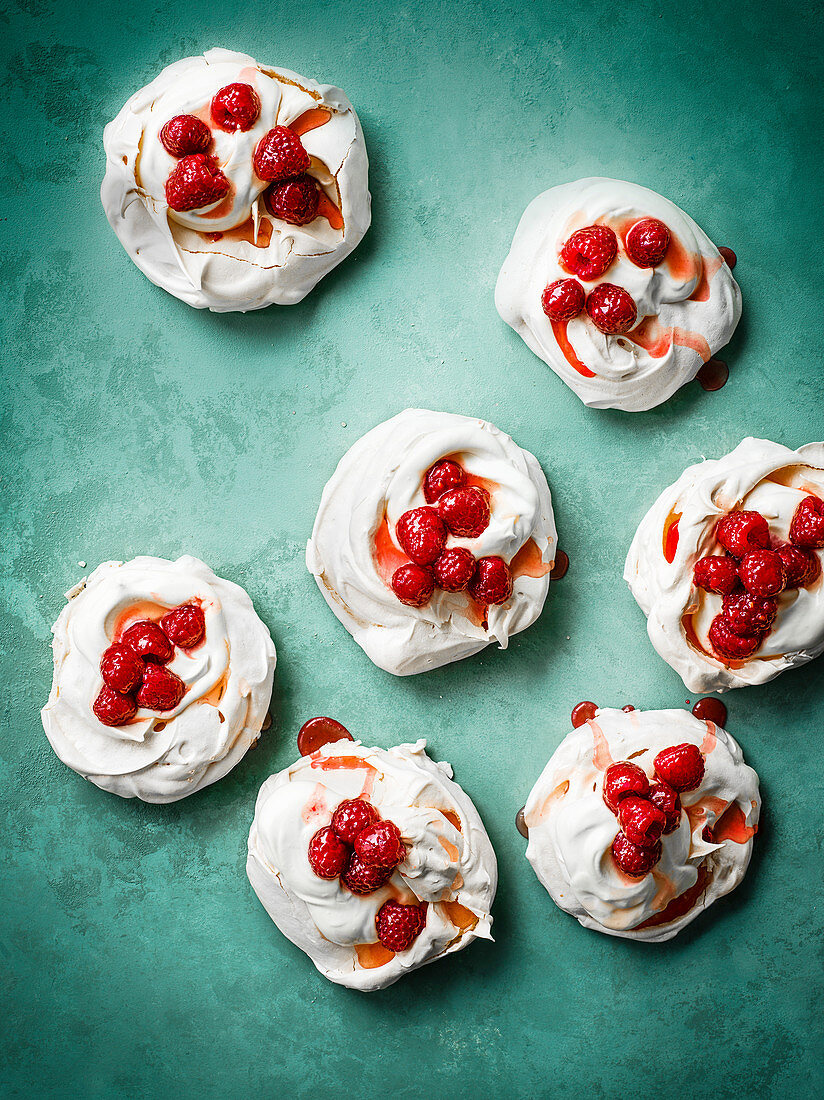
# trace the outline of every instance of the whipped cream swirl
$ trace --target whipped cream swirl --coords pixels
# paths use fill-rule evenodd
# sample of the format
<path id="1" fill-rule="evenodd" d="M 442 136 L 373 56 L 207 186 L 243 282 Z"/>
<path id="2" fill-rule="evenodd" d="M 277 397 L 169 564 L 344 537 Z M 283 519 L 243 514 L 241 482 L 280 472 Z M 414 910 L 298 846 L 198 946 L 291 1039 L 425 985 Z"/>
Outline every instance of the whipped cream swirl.
<path id="1" fill-rule="evenodd" d="M 741 315 L 741 292 L 718 250 L 690 216 L 665 197 L 639 185 L 606 178 L 587 178 L 549 189 L 533 200 L 524 212 L 499 275 L 495 293 L 496 306 L 503 320 L 518 332 L 527 344 L 589 407 L 642 411 L 656 407 L 697 374 L 702 364 L 729 341 Z M 618 336 L 601 333 L 584 313 L 565 324 L 553 326 L 542 310 L 541 292 L 555 280 L 571 278 L 558 262 L 562 246 L 575 230 L 597 224 L 613 228 L 620 243 L 617 258 L 603 275 L 584 284 L 587 293 L 604 281 L 624 287 L 635 300 L 639 325 L 629 333 Z M 621 242 L 634 221 L 651 216 L 666 224 L 672 241 L 665 260 L 656 268 L 639 268 L 628 259 Z"/>
<path id="2" fill-rule="evenodd" d="M 365 992 L 387 987 L 408 972 L 467 946 L 475 938 L 491 939 L 491 907 L 497 884 L 497 864 L 492 847 L 474 804 L 453 780 L 449 764 L 433 762 L 425 753 L 426 740 L 385 750 L 346 740 L 330 744 L 269 778 L 260 789 L 248 842 L 247 874 L 255 893 L 281 932 L 308 954 L 319 971 L 332 981 Z M 316 877 L 308 861 L 308 844 L 316 831 L 328 825 L 341 800 L 365 796 L 383 816 L 398 825 L 408 853 L 385 886 L 366 896 L 353 895 L 338 881 Z M 408 950 L 394 954 L 377 942 L 375 919 L 382 905 L 392 898 L 404 904 L 428 903 L 425 927 Z"/>
<path id="3" fill-rule="evenodd" d="M 719 460 L 705 460 L 687 468 L 676 482 L 663 491 L 639 525 L 626 559 L 624 577 L 647 618 L 648 635 L 655 649 L 681 677 L 689 691 L 720 692 L 736 687 L 765 683 L 786 670 L 806 663 L 824 651 L 824 581 L 821 576 L 808 587 L 787 590 L 779 594 L 776 620 L 757 651 L 747 660 L 726 660 L 715 655 L 707 637 L 711 621 L 721 611 L 722 597 L 695 587 L 692 575 L 697 559 L 723 550 L 713 537 L 717 520 L 734 508 L 762 513 L 775 540 L 788 540 L 790 523 L 799 503 L 810 494 L 824 499 L 824 443 L 812 443 L 795 450 L 767 440 L 748 438 Z M 817 554 L 824 565 L 824 550 Z"/>
<path id="4" fill-rule="evenodd" d="M 147 556 L 124 562 L 105 562 L 66 594 L 68 602 L 53 628 L 54 678 L 49 700 L 41 712 L 45 732 L 55 752 L 63 762 L 105 791 L 154 803 L 174 802 L 220 779 L 235 766 L 258 737 L 270 700 L 277 653 L 270 636 L 243 588 L 216 576 L 202 561 L 188 555 L 173 561 Z M 103 684 L 99 666 L 102 654 L 111 643 L 118 625 L 148 617 L 156 619 L 175 606 L 198 601 L 205 615 L 205 639 L 191 651 L 176 647 L 168 668 L 183 680 L 187 689 L 176 709 L 160 714 L 140 708 L 133 720 L 116 728 L 99 723 L 91 707 Z"/>
<path id="5" fill-rule="evenodd" d="M 524 814 L 529 840 L 526 857 L 556 904 L 588 928 L 615 936 L 658 942 L 672 938 L 710 904 L 739 885 L 749 863 L 761 805 L 757 775 L 744 761 L 740 747 L 726 731 L 680 710 L 649 711 L 602 709 L 588 722 L 569 733 L 552 756 L 527 799 Z M 654 757 L 664 748 L 687 742 L 697 745 L 704 755 L 705 773 L 700 788 L 681 795 L 682 811 L 679 827 L 661 838 L 662 858 L 651 872 L 638 879 L 624 874 L 613 861 L 610 845 L 621 826 L 603 800 L 603 773 L 611 763 L 630 759 L 652 778 Z M 717 830 L 714 842 L 702 839 L 705 827 Z"/>
<path id="6" fill-rule="evenodd" d="M 186 58 L 165 68 L 149 85 L 131 97 L 103 133 L 108 166 L 100 194 L 108 220 L 129 255 L 151 281 L 191 305 L 219 312 L 253 310 L 273 304 L 295 304 L 356 247 L 371 223 L 367 156 L 361 127 L 351 103 L 340 89 L 314 82 L 288 70 L 259 65 L 251 56 L 214 48 L 202 56 Z M 177 163 L 158 140 L 165 122 L 179 114 L 194 114 L 210 124 L 209 107 L 214 94 L 229 83 L 251 83 L 261 102 L 260 116 L 248 131 L 225 132 L 213 126 L 212 154 L 232 186 L 226 200 L 198 210 L 177 213 L 166 205 L 165 182 Z M 342 228 L 336 228 L 322 215 L 303 226 L 290 225 L 268 213 L 261 194 L 269 186 L 255 175 L 251 161 L 258 141 L 275 125 L 288 126 L 310 111 L 321 111 L 329 118 L 300 135 L 311 162 L 309 172 L 342 216 Z"/>
<path id="7" fill-rule="evenodd" d="M 538 461 L 497 428 L 482 420 L 458 415 L 409 409 L 369 431 L 345 454 L 325 488 L 306 555 L 307 565 L 332 611 L 377 666 L 396 675 L 417 674 L 469 656 L 494 641 L 506 649 L 509 637 L 531 625 L 543 609 L 558 542 L 549 489 Z M 467 546 L 476 557 L 499 555 L 511 566 L 514 580 L 512 596 L 505 604 L 488 607 L 485 619 L 465 592 L 451 593 L 437 589 L 431 601 L 420 610 L 401 604 L 390 587 L 391 573 L 406 559 L 395 538 L 395 523 L 406 510 L 426 505 L 421 484 L 428 467 L 446 456 L 459 461 L 470 476 L 482 480 L 490 492 L 491 521 L 478 539 L 449 538 L 447 546 Z"/>

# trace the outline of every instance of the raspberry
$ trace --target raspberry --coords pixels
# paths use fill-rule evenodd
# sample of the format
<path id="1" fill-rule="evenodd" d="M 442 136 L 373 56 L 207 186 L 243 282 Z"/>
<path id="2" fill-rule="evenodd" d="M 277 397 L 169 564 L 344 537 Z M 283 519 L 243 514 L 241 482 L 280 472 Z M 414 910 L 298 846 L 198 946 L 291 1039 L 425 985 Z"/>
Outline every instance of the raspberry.
<path id="1" fill-rule="evenodd" d="M 147 709 L 164 712 L 173 710 L 180 702 L 186 690 L 186 685 L 179 677 L 165 666 L 147 662 L 144 667 L 143 681 L 137 692 L 136 699 L 139 706 Z"/>
<path id="2" fill-rule="evenodd" d="M 773 550 L 758 550 L 745 555 L 739 567 L 739 576 L 747 592 L 755 596 L 765 597 L 777 595 L 786 587 L 786 571 L 781 557 Z"/>
<path id="3" fill-rule="evenodd" d="M 105 684 L 113 690 L 122 694 L 127 694 L 136 688 L 142 679 L 143 671 L 143 661 L 133 649 L 127 645 L 115 643 L 107 648 L 103 653 L 100 664 L 100 671 Z"/>
<path id="4" fill-rule="evenodd" d="M 310 840 L 308 848 L 308 858 L 310 866 L 316 876 L 326 879 L 334 879 L 344 871 L 350 855 L 350 847 L 342 841 L 331 826 L 326 826 L 317 831 Z"/>
<path id="5" fill-rule="evenodd" d="M 721 658 L 731 660 L 741 660 L 750 657 L 759 647 L 763 638 L 763 634 L 751 635 L 741 635 L 733 633 L 723 615 L 718 615 L 712 620 L 708 633 L 708 638 L 712 648 Z"/>
<path id="6" fill-rule="evenodd" d="M 663 830 L 663 835 L 667 835 L 673 832 L 680 823 L 682 809 L 679 795 L 668 783 L 658 782 L 650 786 L 648 798 L 655 806 L 663 812 L 666 820 Z"/>
<path id="7" fill-rule="evenodd" d="M 721 518 L 716 525 L 715 536 L 718 542 L 735 557 L 740 559 L 753 550 L 770 548 L 770 536 L 768 524 L 761 514 L 753 511 L 733 511 Z"/>
<path id="8" fill-rule="evenodd" d="M 339 804 L 333 815 L 331 825 L 338 837 L 347 844 L 353 844 L 357 836 L 368 826 L 378 820 L 378 813 L 370 803 L 361 798 L 344 800 Z"/>
<path id="9" fill-rule="evenodd" d="M 743 637 L 763 634 L 770 629 L 777 613 L 777 604 L 775 598 L 754 596 L 745 592 L 725 595 L 722 605 L 722 616 L 731 632 Z"/>
<path id="10" fill-rule="evenodd" d="M 627 234 L 625 243 L 627 256 L 636 266 L 643 268 L 650 268 L 657 267 L 663 260 L 669 247 L 670 237 L 669 231 L 665 224 L 655 218 L 645 218 L 635 223 Z"/>
<path id="11" fill-rule="evenodd" d="M 462 487 L 466 479 L 466 475 L 462 467 L 458 463 L 445 459 L 434 464 L 425 475 L 423 485 L 424 498 L 427 504 L 434 504 L 445 493 L 449 490 Z"/>
<path id="12" fill-rule="evenodd" d="M 637 310 L 632 296 L 623 288 L 611 283 L 601 283 L 586 298 L 586 311 L 596 327 L 602 332 L 608 334 L 619 334 L 627 332 L 635 326 L 637 318 Z"/>
<path id="13" fill-rule="evenodd" d="M 486 490 L 475 486 L 470 486 L 449 491 L 439 498 L 437 504 L 438 514 L 448 530 L 456 537 L 477 538 L 486 530 L 490 521 L 490 510 L 489 495 Z"/>
<path id="14" fill-rule="evenodd" d="M 260 179 L 271 182 L 279 182 L 302 175 L 310 166 L 310 158 L 297 134 L 287 127 L 276 126 L 267 132 L 258 144 L 254 152 L 253 163 L 254 170 Z"/>
<path id="15" fill-rule="evenodd" d="M 617 239 L 615 233 L 607 227 L 595 225 L 575 231 L 563 246 L 560 255 L 561 265 L 565 271 L 586 281 L 590 281 L 603 275 L 612 264 L 617 253 Z"/>
<path id="16" fill-rule="evenodd" d="M 404 512 L 396 524 L 396 536 L 401 547 L 410 559 L 417 565 L 431 565 L 441 554 L 445 545 L 447 534 L 446 528 L 437 511 L 430 507 L 421 507 Z"/>
<path id="17" fill-rule="evenodd" d="M 192 648 L 201 642 L 205 633 L 205 617 L 202 608 L 196 604 L 179 605 L 161 619 L 160 624 L 167 637 L 175 644 L 185 649 Z"/>
<path id="18" fill-rule="evenodd" d="M 824 548 L 824 501 L 815 496 L 811 495 L 803 499 L 798 506 L 792 520 L 789 533 L 790 541 L 796 546 L 815 549 Z"/>
<path id="19" fill-rule="evenodd" d="M 181 157 L 188 154 L 201 153 L 205 152 L 211 143 L 212 137 L 211 131 L 204 121 L 192 115 L 185 114 L 174 117 L 165 123 L 160 132 L 159 138 L 162 144 L 169 154 L 175 157 Z"/>
<path id="20" fill-rule="evenodd" d="M 390 950 L 397 952 L 408 949 L 423 929 L 426 918 L 426 905 L 405 905 L 391 899 L 385 903 L 378 912 L 375 921 L 379 941 Z"/>
<path id="21" fill-rule="evenodd" d="M 173 654 L 173 646 L 164 632 L 158 624 L 150 620 L 140 620 L 132 625 L 125 631 L 120 640 L 122 644 L 128 646 L 141 657 L 163 663 L 169 661 Z"/>
<path id="22" fill-rule="evenodd" d="M 345 870 L 340 877 L 341 883 L 353 893 L 359 895 L 367 895 L 382 887 L 390 879 L 393 869 L 389 867 L 380 867 L 364 864 L 353 851 Z"/>
<path id="23" fill-rule="evenodd" d="M 779 555 L 784 565 L 787 579 L 786 584 L 787 589 L 806 587 L 818 578 L 821 572 L 821 565 L 820 560 L 814 552 L 796 547 L 788 543 L 783 543 L 775 547 L 775 552 Z"/>
<path id="24" fill-rule="evenodd" d="M 434 581 L 432 576 L 426 569 L 413 563 L 399 567 L 392 576 L 391 586 L 393 591 L 400 602 L 411 607 L 423 607 L 432 597 L 434 590 Z"/>
<path id="25" fill-rule="evenodd" d="M 229 181 L 209 156 L 202 154 L 194 154 L 182 158 L 170 174 L 165 185 L 166 200 L 169 207 L 175 211 L 182 212 L 203 208 L 215 203 L 226 196 L 230 189 Z"/>
<path id="26" fill-rule="evenodd" d="M 618 814 L 618 808 L 620 801 L 630 795 L 638 796 L 642 798 L 646 797 L 649 790 L 649 783 L 646 775 L 640 767 L 628 761 L 615 762 L 608 767 L 604 775 L 603 788 L 603 799 L 607 806 L 614 814 Z"/>
<path id="27" fill-rule="evenodd" d="M 134 698 L 130 695 L 121 694 L 105 684 L 94 702 L 92 708 L 95 715 L 102 724 L 109 726 L 117 726 L 123 724 L 135 715 L 137 707 Z"/>
<path id="28" fill-rule="evenodd" d="M 734 560 L 728 557 L 708 556 L 698 560 L 694 567 L 694 582 L 699 588 L 722 595 L 732 592 L 738 587 L 739 581 L 737 566 Z"/>
<path id="29" fill-rule="evenodd" d="M 320 195 L 317 184 L 311 177 L 304 175 L 296 179 L 274 185 L 266 191 L 264 197 L 267 208 L 273 216 L 290 224 L 301 226 L 310 223 L 317 215 Z"/>
<path id="30" fill-rule="evenodd" d="M 366 865 L 393 868 L 403 861 L 406 855 L 406 850 L 399 830 L 393 822 L 386 820 L 379 820 L 368 826 L 359 833 L 354 843 L 356 856 Z"/>
<path id="31" fill-rule="evenodd" d="M 232 83 L 219 90 L 211 100 L 211 116 L 214 123 L 226 132 L 248 131 L 254 124 L 260 113 L 261 105 L 259 97 L 251 85 L 244 83 Z"/>
<path id="32" fill-rule="evenodd" d="M 486 605 L 496 605 L 504 603 L 511 596 L 513 583 L 511 573 L 507 564 L 499 556 L 489 556 L 478 560 L 475 574 L 468 588 L 471 595 L 478 603 Z"/>
<path id="33" fill-rule="evenodd" d="M 624 873 L 631 876 L 640 877 L 648 873 L 661 858 L 662 848 L 660 840 L 648 847 L 638 846 L 631 841 L 620 831 L 615 837 L 612 844 L 612 854 L 617 865 Z"/>
<path id="34" fill-rule="evenodd" d="M 665 813 L 647 799 L 629 795 L 620 802 L 618 816 L 623 833 L 632 843 L 645 847 L 653 845 L 661 835 L 666 822 Z"/>
<path id="35" fill-rule="evenodd" d="M 585 300 L 585 290 L 576 279 L 560 279 L 550 284 L 543 291 L 541 301 L 543 311 L 550 321 L 555 322 L 569 321 L 583 311 Z"/>
<path id="36" fill-rule="evenodd" d="M 703 755 L 698 747 L 691 743 L 683 743 L 663 750 L 656 755 L 653 762 L 656 776 L 679 794 L 697 789 L 703 779 L 705 767 Z"/>
<path id="37" fill-rule="evenodd" d="M 455 547 L 444 551 L 434 564 L 434 579 L 438 586 L 446 591 L 457 592 L 465 590 L 471 581 L 476 567 L 476 561 L 470 551 L 462 547 Z"/>

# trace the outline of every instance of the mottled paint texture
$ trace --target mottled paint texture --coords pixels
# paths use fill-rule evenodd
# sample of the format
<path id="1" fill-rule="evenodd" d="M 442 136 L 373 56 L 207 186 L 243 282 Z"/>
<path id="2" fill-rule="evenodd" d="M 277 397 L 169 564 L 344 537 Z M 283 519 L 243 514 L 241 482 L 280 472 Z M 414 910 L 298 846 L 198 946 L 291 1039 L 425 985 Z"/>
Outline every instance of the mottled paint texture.
<path id="1" fill-rule="evenodd" d="M 526 864 L 513 817 L 581 699 L 649 707 L 681 706 L 688 693 L 648 645 L 642 616 L 620 577 L 627 544 L 654 495 L 701 455 L 725 454 L 748 432 L 795 446 L 824 434 L 819 280 L 821 7 L 763 3 L 476 3 L 366 0 L 225 3 L 10 0 L 2 12 L 1 258 L 4 293 L 3 474 L 2 854 L 0 905 L 3 1094 L 18 1097 L 288 1097 L 811 1096 L 822 1092 L 821 660 L 766 686 L 729 695 L 730 728 L 762 776 L 766 807 L 757 853 L 745 885 L 672 943 L 659 948 L 597 937 L 555 909 Z M 103 124 L 167 62 L 222 44 L 343 86 L 361 114 L 372 163 L 375 224 L 358 251 L 297 307 L 221 317 L 190 309 L 147 282 L 111 234 L 99 203 Z M 417 679 L 398 681 L 374 669 L 329 613 L 301 559 L 322 488 L 343 451 L 370 426 L 413 404 L 489 417 L 542 460 L 554 493 L 560 538 L 572 561 L 538 624 L 511 645 Z M 327 984 L 270 923 L 243 875 L 245 840 L 259 784 L 293 759 L 296 728 L 312 714 L 329 713 L 380 746 L 425 735 L 477 802 L 501 861 L 494 944 L 482 943 L 369 999 Z M 163 808 L 122 801 L 89 785 L 53 758 L 38 721 L 50 680 L 49 629 L 84 561 L 191 552 L 248 589 L 280 648 L 272 728 L 229 778 L 187 801 Z M 682 204 L 714 239 L 737 250 L 745 316 L 729 350 L 730 383 L 714 395 L 692 383 L 659 409 L 639 415 L 588 411 L 496 316 L 491 293 L 521 210 L 541 188 L 600 173 L 639 181 Z"/>

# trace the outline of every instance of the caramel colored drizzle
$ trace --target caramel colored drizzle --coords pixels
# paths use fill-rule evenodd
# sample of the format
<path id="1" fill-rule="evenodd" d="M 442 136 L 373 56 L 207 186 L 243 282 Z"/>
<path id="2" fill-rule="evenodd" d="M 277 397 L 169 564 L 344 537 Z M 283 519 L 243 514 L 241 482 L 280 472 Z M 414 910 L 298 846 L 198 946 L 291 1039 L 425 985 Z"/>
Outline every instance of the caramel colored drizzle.
<path id="1" fill-rule="evenodd" d="M 289 125 L 289 129 L 298 136 L 300 136 L 329 122 L 332 116 L 331 112 L 324 108 L 310 108 Z"/>
<path id="2" fill-rule="evenodd" d="M 510 563 L 510 568 L 513 578 L 520 576 L 527 576 L 533 578 L 540 578 L 550 573 L 553 567 L 553 563 L 544 562 L 539 548 L 534 540 L 530 538 L 522 546 Z"/>
<path id="3" fill-rule="evenodd" d="M 456 901 L 447 901 L 440 903 L 446 917 L 453 925 L 463 931 L 475 928 L 478 922 L 478 918 L 473 912 Z"/>
<path id="4" fill-rule="evenodd" d="M 679 536 L 678 524 L 683 513 L 677 512 L 673 507 L 664 523 L 662 541 L 663 555 L 668 564 L 672 564 L 677 551 Z"/>
<path id="5" fill-rule="evenodd" d="M 380 967 L 391 961 L 395 956 L 395 952 L 385 947 L 380 942 L 354 945 L 359 965 L 364 969 L 371 969 Z"/>

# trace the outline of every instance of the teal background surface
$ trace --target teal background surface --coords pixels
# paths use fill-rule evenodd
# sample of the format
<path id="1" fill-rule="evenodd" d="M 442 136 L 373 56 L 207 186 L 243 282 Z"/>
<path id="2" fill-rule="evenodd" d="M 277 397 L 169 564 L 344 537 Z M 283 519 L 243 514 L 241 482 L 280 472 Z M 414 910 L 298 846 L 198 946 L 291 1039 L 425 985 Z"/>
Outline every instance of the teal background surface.
<path id="1" fill-rule="evenodd" d="M 3 1094 L 16 1097 L 611 1097 L 628 1095 L 809 1097 L 822 1094 L 822 662 L 727 697 L 730 729 L 761 776 L 766 814 L 746 882 L 671 943 L 657 947 L 589 933 L 554 907 L 526 863 L 513 818 L 581 699 L 648 708 L 682 706 L 690 695 L 648 644 L 643 617 L 620 577 L 634 527 L 658 492 L 698 457 L 722 455 L 750 433 L 795 446 L 824 436 L 821 370 L 822 6 L 772 3 L 464 3 L 415 0 L 222 4 L 9 0 L 1 13 L 3 69 L 0 250 L 5 337 L 2 416 L 3 592 L 0 945 Z M 222 317 L 189 308 L 155 287 L 133 266 L 107 225 L 99 201 L 103 124 L 165 64 L 219 44 L 343 87 L 361 116 L 371 161 L 374 225 L 359 249 L 299 306 Z M 572 561 L 538 623 L 510 646 L 417 678 L 397 680 L 374 668 L 328 611 L 302 561 L 321 491 L 343 451 L 373 425 L 411 405 L 486 416 L 540 458 L 552 487 L 560 538 Z M 259 784 L 295 759 L 295 730 L 315 713 L 334 715 L 365 741 L 384 746 L 424 736 L 475 800 L 500 858 L 494 944 L 480 943 L 369 998 L 327 983 L 269 921 L 244 877 L 246 837 Z M 50 629 L 70 585 L 103 560 L 192 552 L 248 590 L 279 647 L 271 729 L 226 780 L 177 805 L 154 807 L 102 793 L 53 756 L 38 721 L 51 682 Z M 715 395 L 690 384 L 652 413 L 588 411 L 496 316 L 492 288 L 522 209 L 545 187 L 588 175 L 618 176 L 655 188 L 686 208 L 717 243 L 735 248 L 745 315 L 729 349 L 730 383 Z"/>

